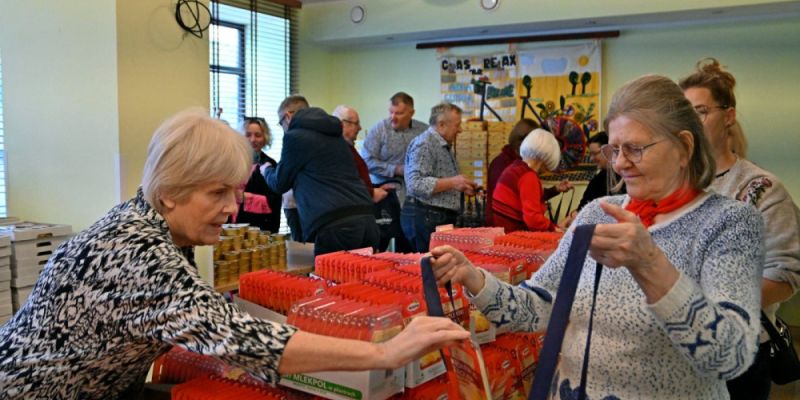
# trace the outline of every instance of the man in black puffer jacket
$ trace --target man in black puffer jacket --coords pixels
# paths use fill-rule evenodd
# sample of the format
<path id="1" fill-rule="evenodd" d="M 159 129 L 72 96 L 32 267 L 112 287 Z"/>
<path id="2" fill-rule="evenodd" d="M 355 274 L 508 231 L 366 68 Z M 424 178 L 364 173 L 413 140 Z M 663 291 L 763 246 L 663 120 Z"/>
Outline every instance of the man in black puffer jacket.
<path id="1" fill-rule="evenodd" d="M 265 167 L 262 172 L 269 187 L 278 194 L 293 189 L 305 241 L 315 243 L 314 254 L 318 255 L 335 251 L 367 247 L 378 248 L 380 233 L 374 217 L 372 200 L 369 193 L 360 178 L 349 146 L 342 137 L 341 121 L 319 108 L 311 107 L 295 111 L 287 123 L 288 129 L 284 137 L 280 162 L 274 167 Z"/>

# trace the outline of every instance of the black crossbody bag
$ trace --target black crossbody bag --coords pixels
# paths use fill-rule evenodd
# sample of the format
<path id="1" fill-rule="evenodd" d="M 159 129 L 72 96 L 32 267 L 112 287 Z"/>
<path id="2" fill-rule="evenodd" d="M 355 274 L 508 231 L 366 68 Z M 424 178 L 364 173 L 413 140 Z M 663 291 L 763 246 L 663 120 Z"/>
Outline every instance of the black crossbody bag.
<path id="1" fill-rule="evenodd" d="M 761 315 L 761 322 L 770 337 L 770 352 L 769 356 L 770 374 L 772 381 L 780 386 L 800 379 L 800 361 L 793 345 L 793 341 L 790 330 L 783 320 L 776 316 L 776 323 L 773 325 L 762 310 Z"/>

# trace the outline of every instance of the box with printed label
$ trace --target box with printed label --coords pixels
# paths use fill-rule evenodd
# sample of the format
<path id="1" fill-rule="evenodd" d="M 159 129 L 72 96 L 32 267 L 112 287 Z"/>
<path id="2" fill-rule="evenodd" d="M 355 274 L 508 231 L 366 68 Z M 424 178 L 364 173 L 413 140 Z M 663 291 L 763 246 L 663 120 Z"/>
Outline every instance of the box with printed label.
<path id="1" fill-rule="evenodd" d="M 405 380 L 405 368 L 400 368 L 393 370 L 379 370 L 352 372 L 339 372 L 333 371 L 282 376 L 279 384 L 298 390 L 332 400 L 384 400 L 395 394 L 403 392 Z M 233 300 L 242 310 L 257 318 L 269 320 L 280 323 L 286 323 L 286 317 L 273 311 L 238 297 Z"/>

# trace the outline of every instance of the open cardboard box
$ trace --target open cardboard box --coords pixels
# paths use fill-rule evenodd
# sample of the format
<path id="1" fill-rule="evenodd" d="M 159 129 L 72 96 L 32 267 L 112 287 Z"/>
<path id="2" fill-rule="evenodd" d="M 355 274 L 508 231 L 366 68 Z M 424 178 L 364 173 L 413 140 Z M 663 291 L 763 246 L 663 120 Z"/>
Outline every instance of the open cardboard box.
<path id="1" fill-rule="evenodd" d="M 323 372 L 282 376 L 279 384 L 329 399 L 336 400 L 350 400 L 354 399 L 369 400 L 384 400 L 395 394 L 403 392 L 405 379 L 405 367 L 394 370 L 378 370 L 354 372 Z M 234 301 L 241 309 L 254 317 L 281 323 L 286 323 L 286 317 L 266 308 L 235 296 Z"/>

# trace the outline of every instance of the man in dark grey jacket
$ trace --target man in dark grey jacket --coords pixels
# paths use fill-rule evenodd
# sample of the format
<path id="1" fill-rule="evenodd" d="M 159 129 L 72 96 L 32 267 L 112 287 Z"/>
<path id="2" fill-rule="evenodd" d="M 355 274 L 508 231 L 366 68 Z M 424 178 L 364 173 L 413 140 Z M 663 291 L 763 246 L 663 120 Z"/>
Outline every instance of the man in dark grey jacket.
<path id="1" fill-rule="evenodd" d="M 274 167 L 266 167 L 262 171 L 268 185 L 274 191 L 281 193 L 293 189 L 305 241 L 315 243 L 314 255 L 337 251 L 368 247 L 377 248 L 380 239 L 379 230 L 374 217 L 372 200 L 358 173 L 349 146 L 342 137 L 341 121 L 321 109 L 312 107 L 300 109 L 293 113 L 284 138 L 280 162 Z"/>

